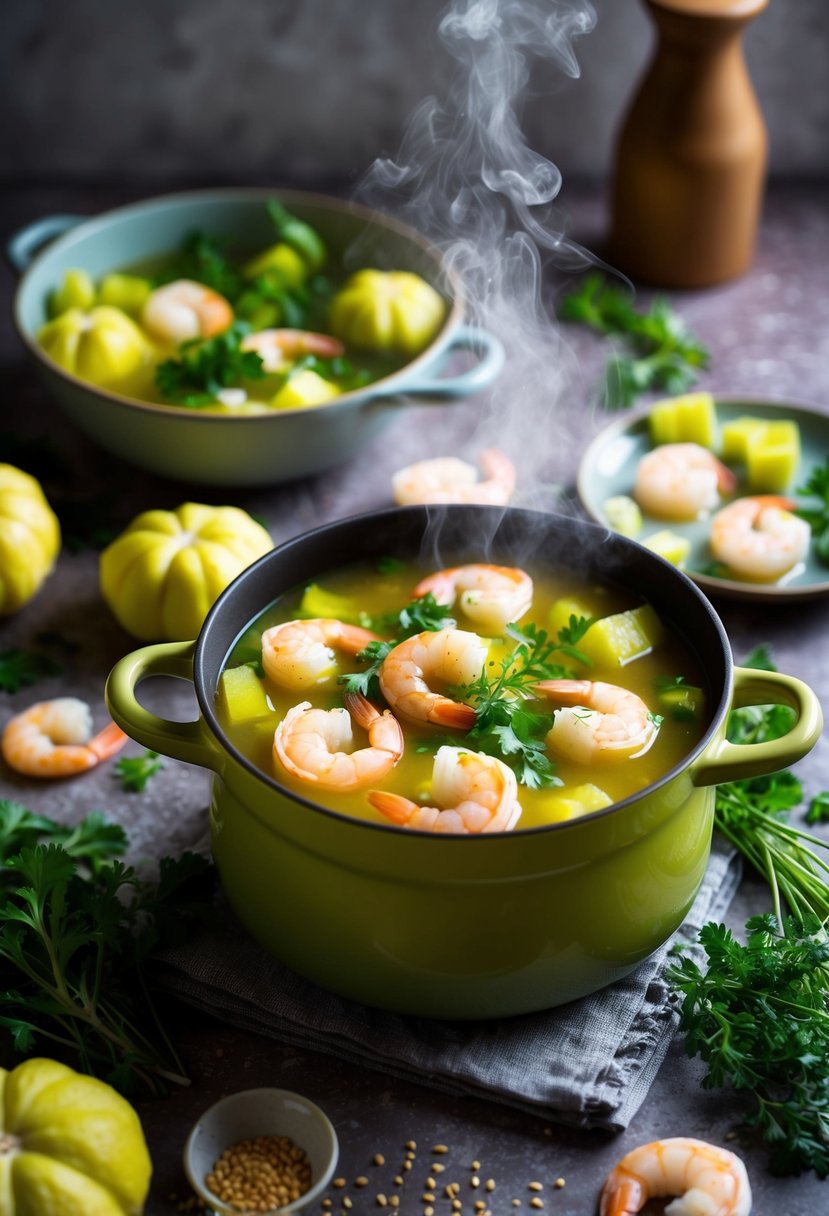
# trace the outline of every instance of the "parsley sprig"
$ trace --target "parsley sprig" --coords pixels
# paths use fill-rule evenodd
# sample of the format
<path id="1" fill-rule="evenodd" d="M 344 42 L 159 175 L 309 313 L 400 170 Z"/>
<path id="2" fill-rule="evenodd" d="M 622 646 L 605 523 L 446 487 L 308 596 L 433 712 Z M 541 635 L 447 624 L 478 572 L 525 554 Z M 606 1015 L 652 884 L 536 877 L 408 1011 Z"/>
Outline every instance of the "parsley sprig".
<path id="1" fill-rule="evenodd" d="M 803 801 L 802 783 L 790 770 L 718 786 L 715 803 L 715 824 L 768 883 L 774 913 L 748 920 L 745 945 L 739 943 L 724 925 L 708 923 L 698 935 L 708 962 L 705 971 L 687 956 L 669 970 L 669 978 L 683 997 L 680 1019 L 688 1055 L 699 1055 L 709 1068 L 702 1084 L 709 1088 L 728 1085 L 746 1094 L 751 1104 L 743 1126 L 769 1145 L 772 1171 L 787 1174 L 813 1168 L 821 1178 L 829 1174 L 829 939 L 825 930 L 829 914 L 829 842 L 790 823 L 790 811 Z M 728 738 L 746 744 L 779 738 L 790 726 L 792 711 L 782 706 L 737 708 L 729 717 Z M 759 647 L 744 663 L 765 670 L 775 669 L 767 647 Z M 811 806 L 826 805 L 829 792 L 813 797 Z"/>
<path id="2" fill-rule="evenodd" d="M 59 662 L 47 654 L 37 651 L 29 651 L 17 648 L 0 652 L 0 690 L 10 693 L 14 693 L 37 682 L 44 677 L 61 674 L 63 669 Z"/>
<path id="3" fill-rule="evenodd" d="M 796 514 L 808 522 L 812 530 L 814 549 L 823 563 L 829 565 L 829 455 L 822 464 L 814 467 L 804 485 L 796 489 L 795 494 L 808 500 L 806 504 L 796 510 Z"/>
<path id="4" fill-rule="evenodd" d="M 197 408 L 215 403 L 216 396 L 224 388 L 237 385 L 243 380 L 257 380 L 265 378 L 264 363 L 258 353 L 241 349 L 243 340 L 251 331 L 251 326 L 245 321 L 235 321 L 226 331 L 209 340 L 194 339 L 179 346 L 179 357 L 161 362 L 156 369 L 155 380 L 164 397 L 176 404 L 191 408 Z"/>
<path id="5" fill-rule="evenodd" d="M 156 751 L 147 750 L 143 755 L 136 757 L 128 757 L 119 759 L 114 766 L 114 775 L 121 780 L 122 788 L 129 792 L 144 792 L 149 781 L 164 767 L 164 761 Z"/>
<path id="6" fill-rule="evenodd" d="M 476 681 L 453 690 L 453 694 L 476 709 L 476 723 L 464 738 L 476 749 L 504 760 L 515 772 L 519 782 L 531 788 L 549 787 L 562 784 L 547 753 L 544 738 L 553 721 L 552 714 L 541 711 L 534 699 L 535 686 L 542 680 L 560 678 L 573 673 L 554 658 L 559 655 L 586 665 L 592 662 L 577 646 L 592 623 L 591 619 L 571 615 L 568 625 L 560 629 L 555 639 L 532 622 L 522 627 L 514 623 L 507 626 L 507 634 L 516 644 L 513 650 L 497 664 L 494 674 L 484 670 Z"/>
<path id="7" fill-rule="evenodd" d="M 344 692 L 360 692 L 369 699 L 380 696 L 379 675 L 383 662 L 393 648 L 408 638 L 425 631 L 438 631 L 444 628 L 454 628 L 457 622 L 444 605 L 439 604 L 430 592 L 424 596 L 412 600 L 396 613 L 385 615 L 372 624 L 376 632 L 384 632 L 392 635 L 388 640 L 372 641 L 355 657 L 368 665 L 363 671 L 339 676 L 339 682 L 344 685 Z"/>
<path id="8" fill-rule="evenodd" d="M 144 980 L 144 962 L 158 946 L 180 940 L 192 925 L 208 915 L 212 868 L 204 858 L 190 853 L 161 860 L 157 880 L 147 880 L 119 859 L 129 845 L 123 830 L 96 812 L 71 830 L 14 802 L 0 801 L 0 1022 L 16 1050 L 29 1055 L 39 1042 L 54 1044 L 84 1071 L 101 1076 L 125 1093 L 160 1093 L 174 1084 L 187 1084 L 180 1060 L 162 1026 Z"/>
<path id="9" fill-rule="evenodd" d="M 586 275 L 580 289 L 564 298 L 559 312 L 563 319 L 582 324 L 605 335 L 622 338 L 628 351 L 614 353 L 607 364 L 603 394 L 605 405 L 613 409 L 629 407 L 640 394 L 653 389 L 663 390 L 671 395 L 681 393 L 696 382 L 698 372 L 708 366 L 709 353 L 692 334 L 664 297 L 656 297 L 646 312 L 639 312 L 634 308 L 626 291 L 608 284 L 602 274 Z"/>

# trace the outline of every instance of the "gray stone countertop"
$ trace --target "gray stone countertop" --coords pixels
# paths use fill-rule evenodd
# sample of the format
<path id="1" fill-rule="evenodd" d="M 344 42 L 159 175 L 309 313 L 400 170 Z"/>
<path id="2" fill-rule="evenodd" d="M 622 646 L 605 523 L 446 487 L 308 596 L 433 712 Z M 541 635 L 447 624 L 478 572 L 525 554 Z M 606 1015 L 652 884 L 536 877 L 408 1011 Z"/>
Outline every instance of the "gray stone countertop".
<path id="1" fill-rule="evenodd" d="M 321 1103 L 336 1125 L 341 1145 L 340 1173 L 349 1180 L 371 1171 L 372 1156 L 380 1151 L 390 1164 L 402 1160 L 405 1141 L 447 1144 L 459 1172 L 477 1158 L 483 1176 L 497 1180 L 492 1209 L 497 1216 L 529 1207 L 528 1181 L 543 1180 L 545 1210 L 557 1216 L 594 1212 L 603 1177 L 620 1156 L 636 1145 L 666 1135 L 690 1135 L 724 1144 L 741 1111 L 732 1096 L 700 1089 L 701 1066 L 685 1057 L 677 1037 L 646 1101 L 627 1131 L 617 1136 L 568 1130 L 495 1104 L 455 1097 L 237 1030 L 175 1005 L 168 1012 L 194 1082 L 190 1088 L 139 1106 L 155 1163 L 150 1216 L 173 1211 L 188 1191 L 179 1160 L 186 1135 L 199 1113 L 224 1093 L 261 1084 L 299 1090 Z M 232 500 L 266 521 L 276 543 L 325 521 L 390 503 L 390 472 L 414 459 L 454 450 L 470 457 L 495 440 L 517 461 L 521 477 L 518 502 L 548 506 L 557 489 L 571 487 L 581 450 L 610 419 L 593 401 L 608 348 L 591 333 L 549 324 L 536 396 L 543 396 L 543 375 L 551 377 L 545 410 L 524 415 L 502 384 L 483 399 L 447 408 L 407 406 L 379 439 L 348 465 L 296 484 L 233 494 Z M 699 380 L 703 389 L 809 403 L 829 414 L 829 189 L 776 186 L 768 195 L 754 264 L 746 277 L 710 290 L 671 293 L 672 303 L 711 352 L 711 368 Z M 158 479 L 104 455 L 65 421 L 35 377 L 9 319 L 13 277 L 3 269 L 1 289 L 6 303 L 0 318 L 1 460 L 4 434 L 54 437 L 66 462 L 77 495 L 102 495 L 102 508 L 124 523 L 146 507 L 173 507 L 186 500 L 224 502 L 221 491 Z M 125 793 L 105 765 L 74 782 L 49 787 L 0 771 L 0 794 L 72 823 L 94 808 L 104 809 L 130 832 L 136 857 L 175 853 L 200 841 L 206 828 L 207 774 L 170 760 L 141 797 Z M 27 647 L 43 630 L 57 630 L 79 648 L 66 658 L 64 675 L 38 684 L 38 698 L 69 692 L 86 698 L 103 725 L 103 682 L 113 662 L 136 644 L 117 626 L 98 593 L 96 552 L 64 552 L 45 589 L 24 611 L 0 624 L 0 648 Z M 738 662 L 756 643 L 770 642 L 779 669 L 807 680 L 826 705 L 829 683 L 826 600 L 776 607 L 716 600 Z M 0 205 L 0 235 L 4 238 L 40 214 L 69 211 L 91 214 L 139 196 L 140 191 L 42 188 L 10 189 Z M 767 1173 L 763 1149 L 744 1146 L 759 1215 L 811 1216 L 829 1207 L 826 1186 L 811 1175 L 779 1180 Z M 606 216 L 598 194 L 573 188 L 560 196 L 561 218 L 569 234 L 599 252 Z M 826 736 L 797 768 L 809 796 L 829 786 L 829 741 Z M 768 906 L 763 884 L 748 874 L 727 918 L 734 928 Z M 168 716 L 189 716 L 189 693 L 179 683 L 162 692 Z M 30 691 L 2 696 L 1 717 L 34 699 Z M 399 1209 L 409 1215 L 421 1211 L 420 1190 L 413 1187 Z M 375 1208 L 373 1187 L 355 1196 L 355 1213 Z M 566 1178 L 566 1188 L 552 1190 L 552 1179 Z"/>

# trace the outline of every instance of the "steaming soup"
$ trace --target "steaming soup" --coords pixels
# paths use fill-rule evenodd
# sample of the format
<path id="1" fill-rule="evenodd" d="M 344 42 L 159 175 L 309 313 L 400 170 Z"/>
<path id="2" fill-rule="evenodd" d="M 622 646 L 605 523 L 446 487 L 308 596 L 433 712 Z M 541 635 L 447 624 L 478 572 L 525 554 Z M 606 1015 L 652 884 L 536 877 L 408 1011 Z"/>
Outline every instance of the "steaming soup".
<path id="1" fill-rule="evenodd" d="M 415 600 L 414 591 L 428 572 L 418 565 L 398 561 L 338 570 L 320 582 L 285 594 L 251 623 L 231 650 L 220 679 L 216 710 L 229 741 L 260 770 L 301 797 L 371 822 L 388 824 L 391 819 L 372 802 L 376 788 L 402 797 L 408 806 L 444 806 L 434 791 L 436 752 L 443 745 L 491 754 L 516 772 L 520 816 L 509 828 L 534 828 L 598 810 L 644 789 L 678 763 L 699 740 L 706 724 L 704 677 L 676 638 L 666 631 L 649 605 L 632 603 L 630 595 L 611 587 L 577 583 L 571 575 L 532 572 L 532 603 L 519 620 L 520 639 L 510 635 L 516 631 L 481 622 L 474 594 L 446 609 L 435 604 L 444 592 Z M 472 727 L 410 721 L 399 702 L 392 701 L 403 730 L 403 755 L 384 777 L 354 789 L 322 789 L 305 774 L 301 779 L 275 754 L 274 737 L 280 723 L 283 737 L 304 711 L 293 708 L 302 703 L 324 710 L 341 709 L 350 684 L 362 684 L 378 710 L 386 709 L 391 698 L 380 691 L 373 673 L 387 666 L 383 641 L 354 656 L 331 650 L 308 687 L 290 688 L 268 676 L 262 664 L 263 645 L 286 636 L 267 632 L 289 621 L 337 619 L 358 630 L 368 628 L 387 643 L 419 632 L 426 615 L 435 632 L 449 615 L 485 656 L 482 679 L 455 681 L 430 675 L 429 688 L 451 701 L 476 706 Z M 594 755 L 569 754 L 573 729 L 594 738 L 606 722 L 587 706 L 557 708 L 536 686 L 541 676 L 601 682 L 626 690 L 627 707 L 644 704 L 638 726 L 649 736 L 636 756 L 600 748 Z M 516 700 L 509 688 L 519 688 L 519 716 L 508 717 L 519 750 L 504 749 L 498 710 L 491 729 L 486 729 L 485 699 L 496 700 Z M 366 730 L 356 725 L 352 745 L 331 744 L 335 751 L 367 748 Z M 424 827 L 416 817 L 402 826 Z M 566 719 L 570 729 L 556 734 Z"/>

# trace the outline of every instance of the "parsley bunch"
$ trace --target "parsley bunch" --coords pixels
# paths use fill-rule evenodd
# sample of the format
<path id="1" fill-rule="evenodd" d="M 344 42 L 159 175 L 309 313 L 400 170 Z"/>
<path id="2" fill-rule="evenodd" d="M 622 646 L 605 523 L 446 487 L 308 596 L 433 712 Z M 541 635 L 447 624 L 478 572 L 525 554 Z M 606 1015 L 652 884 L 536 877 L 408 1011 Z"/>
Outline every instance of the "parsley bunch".
<path id="1" fill-rule="evenodd" d="M 796 514 L 809 523 L 813 534 L 813 544 L 816 552 L 823 563 L 829 565 L 829 455 L 822 466 L 815 466 L 805 484 L 794 491 L 797 495 L 811 501 L 796 510 Z"/>
<path id="2" fill-rule="evenodd" d="M 173 1084 L 187 1084 L 178 1055 L 164 1031 L 146 985 L 142 968 L 148 955 L 159 946 L 181 939 L 193 923 L 208 916 L 213 867 L 204 858 L 190 853 L 161 860 L 157 881 L 148 881 L 119 859 L 129 847 L 125 832 L 96 812 L 71 829 L 4 799 L 0 803 L 0 1021 L 17 1051 L 29 1053 L 40 1040 L 58 1045 L 84 1071 L 100 1076 L 125 1093 L 160 1093 Z"/>
<path id="3" fill-rule="evenodd" d="M 506 634 L 516 642 L 514 650 L 500 662 L 494 676 L 484 671 L 477 680 L 456 690 L 457 695 L 476 709 L 477 721 L 465 737 L 476 749 L 504 760 L 515 772 L 519 782 L 531 788 L 547 787 L 562 784 L 546 751 L 544 736 L 552 725 L 552 714 L 538 711 L 537 703 L 533 707 L 534 690 L 539 681 L 564 677 L 573 673 L 552 658 L 559 654 L 589 666 L 590 660 L 577 647 L 592 622 L 590 619 L 571 616 L 568 625 L 559 630 L 555 639 L 532 623 L 522 628 L 515 624 L 508 625 Z"/>
<path id="4" fill-rule="evenodd" d="M 245 321 L 235 321 L 226 331 L 209 340 L 194 339 L 181 344 L 178 358 L 166 360 L 156 367 L 155 381 L 163 395 L 172 402 L 190 408 L 197 408 L 215 403 L 216 395 L 224 388 L 236 385 L 242 380 L 259 380 L 265 377 L 263 360 L 258 353 L 241 349 L 243 340 L 251 331 L 251 326 Z"/>
<path id="5" fill-rule="evenodd" d="M 565 297 L 559 312 L 563 319 L 582 324 L 605 335 L 623 338 L 629 352 L 611 355 L 605 372 L 604 403 L 611 409 L 629 407 L 638 395 L 654 388 L 672 394 L 681 393 L 696 382 L 698 372 L 708 366 L 709 353 L 693 335 L 663 297 L 655 298 L 647 312 L 641 313 L 634 308 L 626 291 L 607 284 L 602 274 L 587 275 L 578 291 Z"/>
<path id="6" fill-rule="evenodd" d="M 668 971 L 669 979 L 684 996 L 679 1017 L 689 1055 L 699 1055 L 708 1066 L 704 1087 L 731 1086 L 750 1095 L 753 1105 L 743 1125 L 770 1145 L 772 1170 L 788 1174 L 812 1167 L 821 1178 L 829 1174 L 829 942 L 825 926 L 829 919 L 828 842 L 789 823 L 790 811 L 803 800 L 802 784 L 791 771 L 719 785 L 715 797 L 715 824 L 768 883 L 774 912 L 746 922 L 746 945 L 739 944 L 725 926 L 708 923 L 698 935 L 707 957 L 707 971 L 686 957 Z M 792 711 L 782 706 L 737 708 L 730 716 L 727 735 L 732 742 L 753 743 L 780 737 L 790 727 Z M 758 647 L 744 665 L 774 670 L 767 647 Z M 818 819 L 829 798 L 826 792 L 811 800 Z"/>

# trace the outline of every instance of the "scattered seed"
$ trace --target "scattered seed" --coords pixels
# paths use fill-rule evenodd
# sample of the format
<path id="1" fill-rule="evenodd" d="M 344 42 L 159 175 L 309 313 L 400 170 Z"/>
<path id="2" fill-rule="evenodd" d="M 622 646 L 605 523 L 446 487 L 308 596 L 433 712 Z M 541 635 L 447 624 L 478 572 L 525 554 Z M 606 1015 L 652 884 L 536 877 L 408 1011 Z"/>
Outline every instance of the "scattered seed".
<path id="1" fill-rule="evenodd" d="M 368 1178 L 365 1176 L 359 1176 L 355 1179 L 354 1186 L 360 1188 L 365 1187 L 368 1183 Z"/>
<path id="2" fill-rule="evenodd" d="M 473 1188 L 477 1188 L 480 1184 L 480 1179 L 478 1175 L 474 1173 L 470 1180 L 470 1184 Z"/>
<path id="3" fill-rule="evenodd" d="M 379 1153 L 375 1153 L 373 1159 L 373 1164 L 376 1166 L 381 1166 L 385 1164 L 385 1159 L 383 1155 Z"/>
<path id="4" fill-rule="evenodd" d="M 332 1185 L 336 1188 L 344 1188 L 346 1185 L 346 1179 L 342 1177 L 338 1177 L 333 1180 Z"/>
<path id="5" fill-rule="evenodd" d="M 389 1197 L 389 1205 L 393 1208 L 399 1207 L 400 1199 L 398 1195 L 394 1194 Z"/>
<path id="6" fill-rule="evenodd" d="M 533 1181 L 528 1184 L 528 1189 L 535 1192 L 539 1192 L 543 1190 L 543 1184 L 537 1181 Z"/>
<path id="7" fill-rule="evenodd" d="M 495 1189 L 495 1181 L 491 1178 L 486 1181 L 484 1185 L 486 1191 L 491 1192 Z"/>
<path id="8" fill-rule="evenodd" d="M 430 1167 L 431 1172 L 437 1173 L 441 1173 L 445 1171 L 446 1167 L 443 1163 L 437 1162 L 433 1162 Z"/>
<path id="9" fill-rule="evenodd" d="M 459 1211 L 462 1207 L 462 1202 L 458 1199 L 452 1199 L 451 1206 L 454 1211 Z"/>
<path id="10" fill-rule="evenodd" d="M 343 1207 L 347 1209 L 351 1209 L 353 1205 L 351 1200 L 347 1195 L 342 1201 Z"/>
<path id="11" fill-rule="evenodd" d="M 329 1197 L 327 1197 L 322 1200 L 322 1206 L 327 1209 L 330 1209 L 333 1205 L 333 1200 Z"/>
<path id="12" fill-rule="evenodd" d="M 544 1207 L 544 1200 L 537 1196 L 534 1196 L 530 1201 L 530 1206 L 536 1209 L 540 1209 Z"/>
<path id="13" fill-rule="evenodd" d="M 470 1169 L 476 1172 L 480 1170 L 481 1166 L 480 1161 L 474 1160 L 471 1164 Z"/>
<path id="14" fill-rule="evenodd" d="M 485 1201 L 481 1200 L 476 1200 L 474 1204 L 474 1208 L 476 1212 L 482 1212 L 486 1207 Z"/>
<path id="15" fill-rule="evenodd" d="M 435 1190 L 436 1183 L 434 1178 L 430 1174 L 426 1179 L 424 1184 L 427 1189 Z"/>
<path id="16" fill-rule="evenodd" d="M 386 1196 L 382 1193 L 377 1195 L 376 1200 L 377 1206 L 383 1207 L 387 1206 L 388 1201 Z"/>
<path id="17" fill-rule="evenodd" d="M 432 1147 L 432 1152 L 435 1154 L 445 1154 L 449 1151 L 447 1146 L 443 1144 L 437 1144 Z"/>
<path id="18" fill-rule="evenodd" d="M 402 1186 L 404 1183 L 404 1178 L 400 1175 L 396 1175 L 393 1180 L 395 1186 Z"/>
<path id="19" fill-rule="evenodd" d="M 423 1212 L 423 1216 L 434 1216 L 434 1208 L 431 1206 L 425 1206 Z"/>
<path id="20" fill-rule="evenodd" d="M 521 1200 L 518 1198 L 513 1198 L 512 1201 L 512 1206 L 517 1208 L 521 1206 Z"/>
<path id="21" fill-rule="evenodd" d="M 565 1179 L 563 1177 L 559 1177 L 555 1179 L 554 1185 L 557 1189 L 561 1189 L 565 1187 L 566 1183 Z"/>
<path id="22" fill-rule="evenodd" d="M 418 1147 L 415 1140 L 411 1139 L 406 1142 L 404 1147 L 408 1150 L 413 1151 Z"/>

